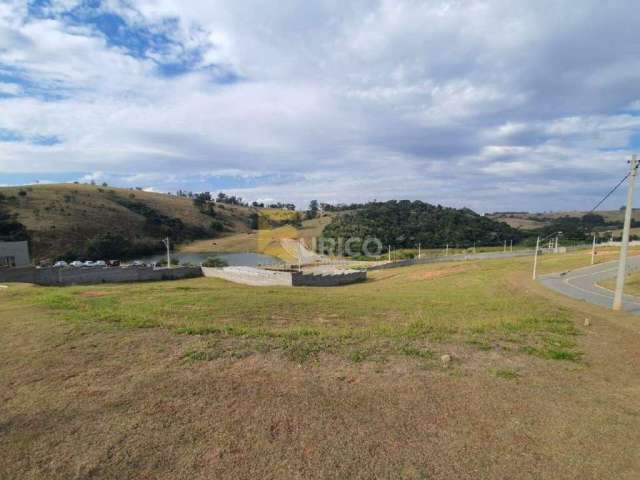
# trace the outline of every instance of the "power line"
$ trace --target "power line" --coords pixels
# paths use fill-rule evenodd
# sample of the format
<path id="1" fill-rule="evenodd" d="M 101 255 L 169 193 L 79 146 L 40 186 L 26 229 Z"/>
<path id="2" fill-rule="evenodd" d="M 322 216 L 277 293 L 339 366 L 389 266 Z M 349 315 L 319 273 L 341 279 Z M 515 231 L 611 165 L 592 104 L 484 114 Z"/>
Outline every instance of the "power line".
<path id="1" fill-rule="evenodd" d="M 591 212 L 595 211 L 607 198 L 615 192 L 630 175 L 630 173 L 627 173 L 618 184 L 603 197 L 590 211 Z"/>

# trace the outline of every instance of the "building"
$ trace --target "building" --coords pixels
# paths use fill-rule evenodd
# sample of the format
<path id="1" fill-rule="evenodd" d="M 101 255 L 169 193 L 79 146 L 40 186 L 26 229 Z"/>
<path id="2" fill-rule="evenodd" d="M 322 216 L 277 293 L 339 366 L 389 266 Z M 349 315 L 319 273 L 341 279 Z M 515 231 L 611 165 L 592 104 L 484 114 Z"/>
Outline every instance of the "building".
<path id="1" fill-rule="evenodd" d="M 26 241 L 22 241 L 8 242 L 0 241 L 0 268 L 11 267 L 22 267 L 29 266 L 31 263 L 29 255 L 28 242 Z"/>

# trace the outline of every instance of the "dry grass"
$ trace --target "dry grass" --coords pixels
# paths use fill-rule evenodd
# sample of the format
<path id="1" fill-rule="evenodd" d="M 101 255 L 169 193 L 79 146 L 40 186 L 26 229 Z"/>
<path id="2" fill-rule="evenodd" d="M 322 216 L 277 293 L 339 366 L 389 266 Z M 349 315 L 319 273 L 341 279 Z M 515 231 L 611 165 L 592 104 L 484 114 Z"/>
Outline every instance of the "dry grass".
<path id="1" fill-rule="evenodd" d="M 488 262 L 489 276 L 476 269 L 420 280 L 420 272 L 445 271 L 460 265 L 434 265 L 376 273 L 373 282 L 343 289 L 301 289 L 297 303 L 290 304 L 292 289 L 247 289 L 204 279 L 140 285 L 87 287 L 61 289 L 11 285 L 0 293 L 0 478 L 38 479 L 43 478 L 230 478 L 583 479 L 636 479 L 640 468 L 637 446 L 640 442 L 640 355 L 637 348 L 640 335 L 638 320 L 561 297 L 530 281 L 528 261 Z M 244 319 L 247 328 L 265 313 L 270 331 L 297 330 L 301 322 L 312 321 L 329 341 L 344 323 L 399 326 L 424 306 L 437 312 L 435 325 L 453 322 L 462 333 L 479 318 L 488 326 L 501 324 L 491 319 L 509 314 L 525 337 L 548 330 L 549 324 L 519 324 L 534 312 L 553 313 L 580 335 L 572 336 L 583 355 L 580 362 L 553 361 L 502 346 L 496 329 L 488 328 L 484 337 L 450 336 L 444 339 L 406 335 L 399 339 L 389 331 L 373 329 L 376 337 L 342 350 L 322 349 L 303 362 L 270 348 L 266 336 L 237 335 L 232 331 L 199 335 L 175 334 L 175 327 L 193 322 L 215 326 L 229 318 Z M 149 308 L 163 320 L 155 327 L 99 317 L 110 302 L 118 315 L 147 295 L 138 309 Z M 541 257 L 541 272 L 584 265 L 588 255 Z M 447 300 L 446 287 L 470 290 L 456 298 L 469 311 L 458 319 L 455 308 L 439 308 Z M 439 366 L 438 355 L 445 351 L 453 355 L 453 363 L 446 369 Z M 219 290 L 208 316 L 200 308 Z M 585 315 L 593 321 L 589 330 L 581 327 Z M 383 302 L 393 302 L 384 313 L 377 312 Z M 399 348 L 378 356 L 397 340 Z M 123 302 L 134 301 L 123 309 L 113 299 Z M 262 308 L 255 318 L 246 312 Z"/>
<path id="2" fill-rule="evenodd" d="M 201 240 L 180 246 L 180 251 L 187 252 L 201 252 L 206 251 L 223 253 L 236 252 L 257 252 L 277 257 L 288 262 L 295 262 L 297 259 L 281 246 L 280 239 L 304 239 L 309 246 L 313 238 L 320 236 L 325 226 L 332 221 L 330 217 L 326 216 L 315 219 L 303 221 L 301 229 L 288 225 L 272 229 L 255 230 L 251 232 L 233 234 L 214 239 Z"/>
<path id="3" fill-rule="evenodd" d="M 133 200 L 143 203 L 160 213 L 169 217 L 181 219 L 185 224 L 208 228 L 213 218 L 200 212 L 190 199 L 158 193 L 81 184 L 59 184 L 57 185 L 36 185 L 25 187 L 2 187 L 0 191 L 7 199 L 2 203 L 10 212 L 18 215 L 19 221 L 25 225 L 31 234 L 33 247 L 33 256 L 37 259 L 55 257 L 75 248 L 83 247 L 90 238 L 105 232 L 117 232 L 127 235 L 134 234 L 144 239 L 145 218 L 122 206 L 115 199 Z M 235 232 L 244 232 L 248 230 L 246 219 L 248 215 L 248 208 L 225 205 L 223 209 L 216 206 L 217 218 L 225 223 L 229 229 Z M 19 191 L 24 191 L 27 195 L 20 195 Z"/>

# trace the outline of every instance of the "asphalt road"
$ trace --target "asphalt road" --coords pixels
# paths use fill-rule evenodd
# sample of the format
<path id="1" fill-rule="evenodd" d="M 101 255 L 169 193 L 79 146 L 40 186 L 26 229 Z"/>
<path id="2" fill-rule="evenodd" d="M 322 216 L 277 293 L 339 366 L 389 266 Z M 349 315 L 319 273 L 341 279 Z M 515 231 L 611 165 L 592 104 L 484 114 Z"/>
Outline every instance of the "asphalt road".
<path id="1" fill-rule="evenodd" d="M 577 299 L 584 300 L 590 303 L 611 308 L 613 301 L 613 292 L 597 285 L 597 283 L 610 278 L 617 276 L 618 260 L 570 271 L 540 276 L 538 281 L 547 287 L 567 296 Z M 640 298 L 624 294 L 623 305 L 624 310 L 636 315 L 640 315 Z M 627 264 L 627 273 L 640 268 L 640 256 L 628 257 Z"/>

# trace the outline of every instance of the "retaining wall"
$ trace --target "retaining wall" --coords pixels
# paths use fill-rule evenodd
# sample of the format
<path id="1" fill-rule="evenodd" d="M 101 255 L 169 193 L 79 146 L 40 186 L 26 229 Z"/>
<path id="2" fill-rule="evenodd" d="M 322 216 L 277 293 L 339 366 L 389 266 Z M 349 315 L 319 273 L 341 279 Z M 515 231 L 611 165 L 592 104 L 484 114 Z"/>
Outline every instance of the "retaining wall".
<path id="1" fill-rule="evenodd" d="M 0 282 L 23 282 L 51 286 L 55 285 L 59 286 L 89 284 L 151 281 L 168 280 L 173 280 L 203 276 L 200 267 L 180 267 L 168 269 L 155 269 L 151 267 L 105 268 L 98 267 L 78 268 L 32 268 L 0 270 Z"/>
<path id="2" fill-rule="evenodd" d="M 202 271 L 205 277 L 219 278 L 233 282 L 238 283 L 255 286 L 292 286 L 291 273 L 289 272 L 274 271 L 248 267 L 230 267 L 216 268 L 202 267 Z"/>
<path id="3" fill-rule="evenodd" d="M 206 277 L 210 277 L 219 278 L 237 283 L 256 286 L 339 286 L 366 280 L 367 276 L 366 271 L 345 270 L 327 273 L 295 272 L 288 272 L 267 270 L 249 267 L 235 267 L 213 268 L 202 267 L 202 271 Z"/>
<path id="4" fill-rule="evenodd" d="M 367 280 L 367 272 L 363 270 L 359 271 L 348 270 L 343 273 L 316 273 L 292 272 L 292 286 L 339 286 Z"/>

